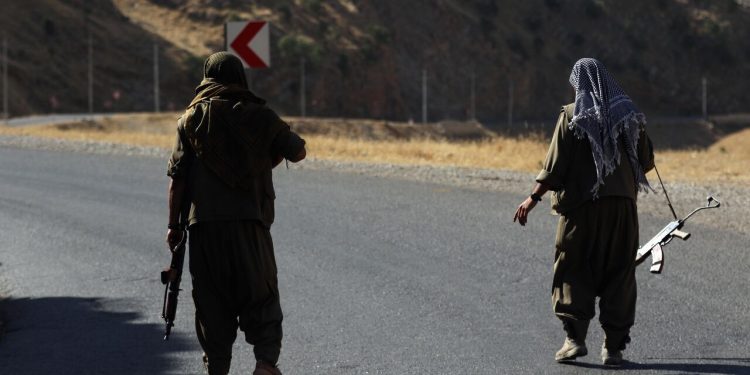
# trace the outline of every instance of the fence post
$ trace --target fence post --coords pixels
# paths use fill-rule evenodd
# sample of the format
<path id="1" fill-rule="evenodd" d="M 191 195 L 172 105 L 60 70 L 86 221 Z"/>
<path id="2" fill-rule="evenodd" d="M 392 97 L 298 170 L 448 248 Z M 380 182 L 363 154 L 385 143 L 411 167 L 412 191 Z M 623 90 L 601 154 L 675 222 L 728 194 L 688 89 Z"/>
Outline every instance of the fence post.
<path id="1" fill-rule="evenodd" d="M 471 74 L 470 95 L 470 121 L 476 121 L 476 73 L 473 69 Z"/>
<path id="2" fill-rule="evenodd" d="M 423 68 L 422 73 L 422 124 L 426 124 L 428 119 L 427 106 L 427 101 L 428 97 L 427 90 L 427 70 Z"/>
<path id="3" fill-rule="evenodd" d="M 88 31 L 88 112 L 93 114 L 93 78 L 94 80 L 93 73 L 93 46 L 92 35 L 90 29 Z"/>
<path id="4" fill-rule="evenodd" d="M 707 101 L 707 81 L 706 76 L 702 77 L 702 116 L 704 120 L 708 120 Z"/>
<path id="5" fill-rule="evenodd" d="M 154 109 L 156 113 L 160 113 L 160 94 L 159 79 L 160 81 L 159 72 L 159 54 L 158 43 L 154 40 L 153 47 L 153 55 L 154 64 L 153 68 L 154 74 Z"/>
<path id="6" fill-rule="evenodd" d="M 514 83 L 512 79 L 513 78 L 509 79 L 508 90 L 509 95 L 508 104 L 508 125 L 509 129 L 512 128 L 513 122 L 513 109 L 514 101 L 513 103 L 514 95 Z"/>
<path id="7" fill-rule="evenodd" d="M 300 61 L 300 112 L 302 118 L 306 117 L 306 61 L 303 56 Z"/>
<path id="8" fill-rule="evenodd" d="M 3 89 L 2 87 L 3 95 L 3 118 L 6 122 L 9 118 L 8 99 L 8 64 L 7 41 L 7 33 L 4 33 L 3 36 L 2 58 L 3 60 L 2 66 L 3 72 L 2 71 L 3 80 Z"/>

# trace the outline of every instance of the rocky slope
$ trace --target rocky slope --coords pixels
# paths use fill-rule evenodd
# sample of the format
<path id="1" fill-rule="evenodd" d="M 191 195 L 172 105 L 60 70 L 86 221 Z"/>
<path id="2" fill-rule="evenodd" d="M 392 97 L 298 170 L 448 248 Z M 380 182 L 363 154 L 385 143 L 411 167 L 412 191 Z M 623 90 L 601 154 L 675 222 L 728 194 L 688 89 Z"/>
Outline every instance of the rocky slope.
<path id="1" fill-rule="evenodd" d="M 476 76 L 476 111 L 482 122 L 506 121 L 511 81 L 515 118 L 540 119 L 554 117 L 558 106 L 572 98 L 567 80 L 570 68 L 578 57 L 595 56 L 605 62 L 631 96 L 650 114 L 682 116 L 700 114 L 701 77 L 708 79 L 710 113 L 750 111 L 750 97 L 744 94 L 750 71 L 750 15 L 746 3 L 730 0 L 635 0 L 626 2 L 611 0 L 530 0 L 526 1 L 492 0 L 377 1 L 353 0 L 262 0 L 250 2 L 237 0 L 133 0 L 93 1 L 12 0 L 4 3 L 0 18 L 10 42 L 11 114 L 86 109 L 86 29 L 94 30 L 96 111 L 152 109 L 152 44 L 156 40 L 162 48 L 162 106 L 178 108 L 185 103 L 200 74 L 201 61 L 206 55 L 223 47 L 222 25 L 228 20 L 261 19 L 271 21 L 272 68 L 252 73 L 252 87 L 284 113 L 293 115 L 299 112 L 299 60 L 306 59 L 308 114 L 323 116 L 366 117 L 396 120 L 421 119 L 421 75 L 427 70 L 430 120 L 463 119 L 469 115 L 471 77 Z"/>

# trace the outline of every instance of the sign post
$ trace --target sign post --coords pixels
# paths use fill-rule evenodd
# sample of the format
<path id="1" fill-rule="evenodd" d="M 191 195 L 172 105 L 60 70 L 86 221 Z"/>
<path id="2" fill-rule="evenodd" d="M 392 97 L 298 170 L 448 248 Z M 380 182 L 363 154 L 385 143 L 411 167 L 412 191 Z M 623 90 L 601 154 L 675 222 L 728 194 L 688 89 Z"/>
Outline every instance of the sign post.
<path id="1" fill-rule="evenodd" d="M 428 119 L 427 92 L 427 70 L 423 68 L 422 73 L 422 124 L 426 124 Z"/>
<path id="2" fill-rule="evenodd" d="M 3 85 L 2 89 L 3 93 L 3 118 L 6 122 L 9 118 L 8 103 L 8 64 L 7 41 L 7 35 L 3 33 L 3 39 L 2 54 L 3 60 L 2 67 Z"/>
<path id="3" fill-rule="evenodd" d="M 154 64 L 153 68 L 154 72 L 153 71 L 154 79 L 154 108 L 156 113 L 160 113 L 160 107 L 159 72 L 159 54 L 158 43 L 154 40 L 153 49 L 153 59 Z"/>
<path id="4" fill-rule="evenodd" d="M 302 118 L 306 117 L 306 97 L 305 93 L 306 89 L 306 79 L 305 68 L 306 62 L 304 56 L 300 62 L 300 83 L 301 81 L 300 88 L 300 113 Z"/>
<path id="5" fill-rule="evenodd" d="M 93 113 L 93 82 L 94 78 L 93 73 L 93 44 L 91 31 L 89 29 L 88 36 L 88 88 L 88 111 L 90 114 Z"/>
<path id="6" fill-rule="evenodd" d="M 708 120 L 707 95 L 707 80 L 705 76 L 701 79 L 702 85 L 702 116 L 704 120 Z"/>

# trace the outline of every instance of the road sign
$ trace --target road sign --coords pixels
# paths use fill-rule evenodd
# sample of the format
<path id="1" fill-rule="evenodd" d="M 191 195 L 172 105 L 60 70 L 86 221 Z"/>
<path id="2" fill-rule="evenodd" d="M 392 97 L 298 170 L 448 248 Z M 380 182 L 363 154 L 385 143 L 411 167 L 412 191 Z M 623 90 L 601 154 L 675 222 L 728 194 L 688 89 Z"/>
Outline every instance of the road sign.
<path id="1" fill-rule="evenodd" d="M 269 22 L 261 21 L 250 21 L 248 22 L 229 22 L 225 24 L 225 32 L 226 50 L 240 58 L 245 68 L 268 68 L 270 65 Z"/>

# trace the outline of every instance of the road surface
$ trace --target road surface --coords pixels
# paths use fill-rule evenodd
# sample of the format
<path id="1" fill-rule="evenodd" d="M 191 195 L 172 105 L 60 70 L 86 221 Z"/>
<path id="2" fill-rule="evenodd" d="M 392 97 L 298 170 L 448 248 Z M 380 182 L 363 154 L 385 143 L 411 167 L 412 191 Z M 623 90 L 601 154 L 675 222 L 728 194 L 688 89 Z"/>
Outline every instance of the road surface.
<path id="1" fill-rule="evenodd" d="M 524 228 L 512 224 L 512 214 L 525 193 L 496 193 L 332 172 L 279 168 L 275 174 L 277 189 L 277 223 L 273 226 L 286 331 L 280 366 L 288 374 L 592 374 L 604 372 L 597 359 L 603 335 L 594 322 L 588 342 L 591 353 L 576 365 L 558 365 L 551 359 L 563 340 L 563 332 L 550 310 L 550 276 L 556 220 L 543 205 L 531 214 L 531 222 Z M 163 289 L 157 275 L 169 259 L 163 238 L 166 228 L 165 159 L 0 148 L 0 291 L 10 297 L 2 305 L 8 325 L 0 343 L 0 374 L 201 374 L 200 350 L 193 332 L 189 277 L 185 281 L 172 340 L 162 343 L 163 324 L 159 316 Z M 653 277 L 643 266 L 638 270 L 639 302 L 632 346 L 626 351 L 628 374 L 750 374 L 750 298 L 748 237 L 692 225 L 693 238 L 668 246 L 665 274 Z M 249 346 L 239 336 L 235 347 L 232 374 L 249 373 L 254 363 Z M 641 216 L 642 241 L 666 223 Z"/>
<path id="2" fill-rule="evenodd" d="M 36 115 L 12 118 L 6 120 L 0 124 L 12 127 L 20 127 L 32 125 L 48 124 L 49 125 L 69 122 L 91 120 L 98 120 L 113 114 L 50 114 L 48 115 Z"/>

